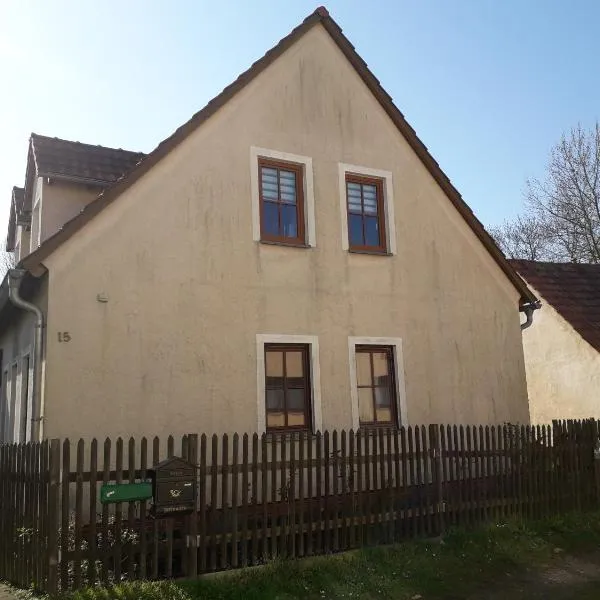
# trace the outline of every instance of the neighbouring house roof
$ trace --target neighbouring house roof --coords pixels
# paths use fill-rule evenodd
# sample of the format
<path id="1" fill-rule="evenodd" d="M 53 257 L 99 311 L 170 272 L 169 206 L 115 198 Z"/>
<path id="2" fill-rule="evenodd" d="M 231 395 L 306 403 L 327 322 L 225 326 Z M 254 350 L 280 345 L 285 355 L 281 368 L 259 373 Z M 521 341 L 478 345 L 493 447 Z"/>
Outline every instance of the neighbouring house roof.
<path id="1" fill-rule="evenodd" d="M 322 25 L 353 67 L 433 177 L 514 286 L 521 294 L 523 302 L 535 302 L 535 296 L 510 265 L 503 254 L 424 145 L 385 90 L 324 7 L 319 7 L 300 24 L 189 120 L 163 141 L 143 160 L 136 165 L 133 169 L 84 208 L 80 214 L 65 224 L 61 230 L 49 238 L 22 262 L 26 268 L 37 268 L 46 257 L 81 228 L 86 223 L 116 199 L 241 90 L 261 73 L 316 24 Z"/>
<path id="2" fill-rule="evenodd" d="M 44 136 L 32 132 L 31 137 L 31 146 L 38 176 L 69 180 L 81 183 L 104 186 L 112 184 L 129 171 L 145 157 L 144 153 L 93 145 Z"/>
<path id="3" fill-rule="evenodd" d="M 12 190 L 12 199 L 15 204 L 15 205 L 19 210 L 22 206 L 22 205 L 24 197 L 24 188 L 19 188 L 21 187 L 14 186 Z"/>
<path id="4" fill-rule="evenodd" d="M 12 189 L 9 222 L 7 237 L 5 245 L 5 251 L 10 252 L 14 251 L 16 228 L 16 224 L 18 213 L 23 209 L 24 195 L 25 189 L 15 186 Z"/>
<path id="5" fill-rule="evenodd" d="M 530 285 L 538 292 L 545 302 L 553 307 L 573 328 L 585 340 L 600 353 L 600 264 L 563 263 L 541 262 L 522 260 L 510 260 L 513 266 L 526 281 Z"/>

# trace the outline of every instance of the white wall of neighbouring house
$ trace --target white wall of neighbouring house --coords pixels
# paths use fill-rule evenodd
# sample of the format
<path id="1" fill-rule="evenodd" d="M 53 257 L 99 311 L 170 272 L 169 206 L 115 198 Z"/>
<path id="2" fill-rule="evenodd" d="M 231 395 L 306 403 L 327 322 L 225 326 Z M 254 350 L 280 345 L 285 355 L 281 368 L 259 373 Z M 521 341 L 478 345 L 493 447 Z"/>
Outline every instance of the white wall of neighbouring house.
<path id="1" fill-rule="evenodd" d="M 600 354 L 550 305 L 541 296 L 542 308 L 534 313 L 534 324 L 523 332 L 523 341 L 531 420 L 533 424 L 549 424 L 554 419 L 567 419 L 600 418 Z"/>

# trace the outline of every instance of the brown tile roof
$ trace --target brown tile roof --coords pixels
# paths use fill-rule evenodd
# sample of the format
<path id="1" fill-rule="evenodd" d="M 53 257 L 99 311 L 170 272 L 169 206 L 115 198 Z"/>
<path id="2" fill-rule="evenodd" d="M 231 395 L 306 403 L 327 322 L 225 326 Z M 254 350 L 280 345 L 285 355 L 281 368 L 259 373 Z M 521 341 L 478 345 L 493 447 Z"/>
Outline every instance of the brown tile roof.
<path id="1" fill-rule="evenodd" d="M 600 353 L 600 265 L 593 264 L 560 263 L 540 262 L 521 260 L 510 260 L 511 263 L 519 273 L 542 297 L 542 301 L 549 304 L 591 345 Z"/>
<path id="2" fill-rule="evenodd" d="M 31 146 L 38 176 L 66 179 L 95 185 L 104 186 L 112 184 L 138 164 L 146 155 L 142 153 L 87 144 L 43 136 L 32 132 L 31 137 Z"/>
<path id="3" fill-rule="evenodd" d="M 70 221 L 57 233 L 46 240 L 39 249 L 27 257 L 23 264 L 27 268 L 36 268 L 44 258 L 118 197 L 157 163 L 270 65 L 317 23 L 323 26 L 385 111 L 433 177 L 514 286 L 521 294 L 522 302 L 535 302 L 536 298 L 512 267 L 435 160 L 384 89 L 326 9 L 321 6 L 249 68 L 169 137 L 164 140 L 138 165 L 94 201 L 88 204 L 80 214 Z"/>

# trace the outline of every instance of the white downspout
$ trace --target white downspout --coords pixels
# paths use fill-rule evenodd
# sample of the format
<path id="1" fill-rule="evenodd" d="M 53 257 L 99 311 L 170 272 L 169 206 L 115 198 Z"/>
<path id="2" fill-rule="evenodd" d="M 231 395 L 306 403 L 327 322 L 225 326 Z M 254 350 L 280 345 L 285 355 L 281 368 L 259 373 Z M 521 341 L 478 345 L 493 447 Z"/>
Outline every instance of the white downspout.
<path id="1" fill-rule="evenodd" d="M 33 410 L 30 416 L 32 424 L 32 440 L 34 437 L 34 422 L 38 422 L 37 440 L 42 441 L 44 433 L 44 413 L 43 396 L 41 392 L 42 384 L 43 331 L 44 329 L 44 316 L 40 308 L 33 304 L 24 300 L 20 295 L 20 287 L 22 280 L 26 273 L 24 269 L 11 269 L 8 274 L 9 292 L 9 299 L 15 306 L 35 315 L 35 332 L 33 346 L 33 381 L 32 386 Z M 35 416 L 36 409 L 39 409 L 39 414 L 37 418 Z"/>

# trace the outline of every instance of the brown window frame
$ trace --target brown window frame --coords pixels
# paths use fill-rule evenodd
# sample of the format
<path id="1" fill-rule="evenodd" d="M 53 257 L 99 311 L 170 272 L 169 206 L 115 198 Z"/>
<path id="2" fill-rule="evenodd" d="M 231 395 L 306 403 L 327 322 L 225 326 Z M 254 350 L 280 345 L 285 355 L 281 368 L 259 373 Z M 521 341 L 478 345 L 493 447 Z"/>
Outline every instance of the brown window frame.
<path id="1" fill-rule="evenodd" d="M 306 245 L 305 218 L 304 173 L 304 165 L 290 162 L 275 160 L 259 157 L 258 162 L 259 204 L 260 224 L 260 229 L 261 241 L 275 242 L 280 244 L 289 245 Z M 297 236 L 293 238 L 280 235 L 276 235 L 265 233 L 264 228 L 264 205 L 265 201 L 272 202 L 263 198 L 263 190 L 262 171 L 263 167 L 281 170 L 293 171 L 296 176 L 296 207 L 297 229 Z M 283 204 L 279 198 L 276 204 Z M 279 175 L 278 177 L 278 188 L 279 186 Z"/>
<path id="2" fill-rule="evenodd" d="M 384 185 L 384 180 L 380 178 L 376 178 L 348 173 L 346 173 L 345 178 L 346 208 L 346 215 L 347 221 L 349 250 L 354 251 L 387 254 L 387 243 L 385 211 Z M 358 213 L 351 213 L 350 208 L 348 194 L 348 183 L 353 183 L 363 185 L 373 185 L 376 187 L 377 199 L 377 216 L 380 242 L 377 246 L 367 245 L 357 245 L 352 243 L 350 232 L 350 214 L 356 215 Z M 363 239 L 364 237 L 364 210 L 361 214 L 363 221 Z M 363 203 L 361 190 L 361 206 Z"/>
<path id="3" fill-rule="evenodd" d="M 358 354 L 363 354 L 370 353 L 371 380 L 374 381 L 373 354 L 385 352 L 387 354 L 387 358 L 389 373 L 390 413 L 391 417 L 390 421 L 359 421 L 359 426 L 369 428 L 373 427 L 396 428 L 398 425 L 398 398 L 395 369 L 395 364 L 396 358 L 393 346 L 383 345 L 363 345 L 355 345 L 355 362 Z M 376 419 L 376 403 L 374 389 L 384 386 L 369 385 L 358 385 L 358 366 L 357 364 L 357 394 L 359 405 L 359 414 L 360 412 L 360 396 L 358 390 L 363 389 L 372 389 L 373 414 Z"/>
<path id="4" fill-rule="evenodd" d="M 271 432 L 294 431 L 308 431 L 312 429 L 311 425 L 312 421 L 312 404 L 313 398 L 310 365 L 310 344 L 280 343 L 264 344 L 265 376 L 265 394 L 264 398 L 266 431 Z M 291 351 L 295 352 L 302 351 L 302 356 L 304 376 L 304 418 L 305 424 L 301 426 L 291 426 L 287 425 L 288 420 L 287 399 L 287 393 L 285 359 L 285 351 Z M 270 351 L 283 351 L 284 355 L 283 363 L 284 373 L 283 379 L 284 405 L 283 411 L 285 416 L 286 425 L 273 427 L 268 425 L 268 416 L 269 412 L 282 412 L 280 411 L 269 411 L 267 404 L 267 389 L 281 389 L 277 388 L 267 386 L 267 353 Z M 291 386 L 291 389 L 302 389 L 295 386 Z"/>

